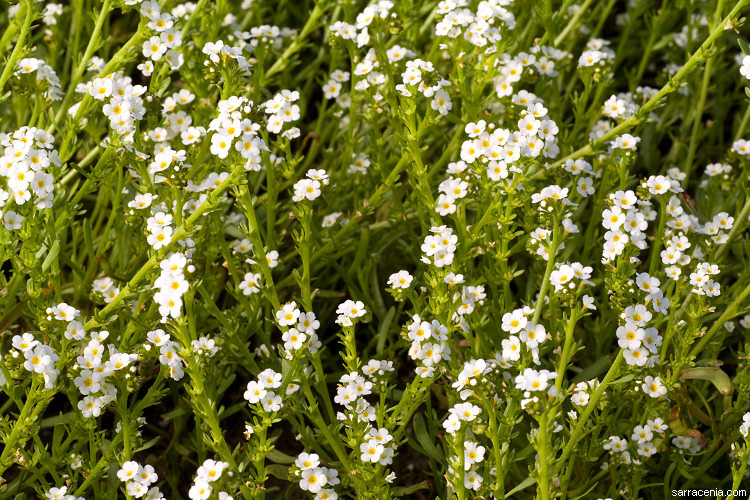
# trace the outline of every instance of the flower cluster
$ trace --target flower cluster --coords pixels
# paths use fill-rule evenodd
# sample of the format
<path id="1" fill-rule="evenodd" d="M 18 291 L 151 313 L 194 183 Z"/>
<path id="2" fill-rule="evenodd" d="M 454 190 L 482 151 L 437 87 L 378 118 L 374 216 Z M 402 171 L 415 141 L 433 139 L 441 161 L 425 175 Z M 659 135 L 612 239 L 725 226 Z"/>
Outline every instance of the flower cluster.
<path id="1" fill-rule="evenodd" d="M 44 97 L 54 101 L 62 99 L 63 94 L 59 78 L 54 68 L 41 59 L 33 58 L 24 58 L 19 61 L 14 76 L 22 82 L 24 78 L 32 78 L 23 75 L 33 75 L 33 83 L 35 87 L 41 90 L 44 83 L 43 93 Z M 54 6 L 60 4 L 47 4 L 47 11 L 54 10 Z M 47 19 L 54 19 L 54 17 L 48 17 Z"/>
<path id="2" fill-rule="evenodd" d="M 295 468 L 293 474 L 300 478 L 299 484 L 301 489 L 316 495 L 315 500 L 337 500 L 338 496 L 333 487 L 340 483 L 337 470 L 321 466 L 319 456 L 314 453 L 301 452 L 294 462 Z"/>
<path id="3" fill-rule="evenodd" d="M 735 0 L 720 13 L 711 2 L 670 2 L 655 10 L 640 2 L 468 0 L 407 1 L 169 2 L 138 0 L 47 3 L 24 0 L 0 12 L 0 307 L 0 331 L 7 335 L 0 358 L 1 495 L 72 500 L 107 495 L 157 500 L 170 490 L 190 500 L 296 496 L 319 499 L 376 498 L 641 497 L 680 487 L 680 481 L 739 485 L 750 465 L 750 351 L 748 315 L 750 116 L 740 101 L 750 75 L 750 50 L 738 29 L 749 2 Z M 725 49 L 738 40 L 742 53 Z"/>
<path id="4" fill-rule="evenodd" d="M 439 268 L 451 265 L 453 261 L 458 237 L 454 234 L 452 229 L 446 226 L 431 227 L 431 234 L 425 237 L 424 241 L 421 247 L 423 253 L 422 262 L 433 265 Z"/>
<path id="5" fill-rule="evenodd" d="M 282 384 L 282 375 L 270 369 L 266 369 L 258 375 L 257 380 L 248 382 L 246 390 L 243 395 L 245 400 L 254 405 L 259 403 L 264 411 L 269 412 L 277 412 L 281 409 L 283 404 L 282 397 L 275 393 L 273 389 L 279 389 Z M 286 389 L 287 396 L 299 388 L 298 386 L 290 384 Z"/>
<path id="6" fill-rule="evenodd" d="M 132 143 L 136 129 L 136 122 L 144 118 L 146 110 L 141 96 L 146 92 L 147 88 L 141 85 L 133 85 L 131 77 L 112 74 L 102 78 L 97 78 L 90 82 L 79 84 L 77 91 L 88 94 L 96 100 L 103 102 L 103 113 L 108 118 L 111 129 L 122 137 L 123 142 Z"/>
<path id="7" fill-rule="evenodd" d="M 214 488 L 214 483 L 219 481 L 224 472 L 229 466 L 228 462 L 217 461 L 210 459 L 206 459 L 198 469 L 197 474 L 188 493 L 190 500 L 205 500 L 212 496 Z M 232 497 L 224 492 L 219 492 L 218 497 L 222 500 L 232 500 Z M 231 470 L 228 474 L 231 474 Z"/>
<path id="8" fill-rule="evenodd" d="M 117 372 L 121 370 L 129 373 L 131 364 L 137 362 L 139 355 L 119 352 L 113 344 L 105 345 L 101 343 L 109 337 L 109 332 L 105 331 L 91 332 L 90 339 L 83 349 L 82 355 L 77 356 L 79 375 L 73 380 L 83 399 L 78 402 L 78 408 L 86 418 L 98 417 L 102 412 L 105 406 L 117 399 L 117 387 L 107 377 L 118 378 Z M 104 360 L 107 353 L 109 358 Z"/>
<path id="9" fill-rule="evenodd" d="M 294 139 L 300 135 L 299 129 L 295 127 L 288 128 L 282 132 L 285 126 L 294 122 L 300 119 L 300 106 L 294 103 L 299 100 L 299 91 L 282 90 L 282 91 L 274 95 L 272 99 L 264 102 L 261 107 L 267 116 L 266 127 L 268 131 L 274 134 L 279 134 L 288 139 Z"/>
<path id="10" fill-rule="evenodd" d="M 614 459 L 614 463 L 639 465 L 642 461 L 653 455 L 657 452 L 657 445 L 655 441 L 657 439 L 663 438 L 668 428 L 660 417 L 649 421 L 644 425 L 638 425 L 633 428 L 630 442 L 629 440 L 614 435 L 610 436 L 603 446 L 604 450 L 609 452 Z M 631 443 L 638 448 L 630 448 L 641 457 L 641 459 L 633 458 L 629 449 Z"/>
<path id="11" fill-rule="evenodd" d="M 5 178 L 4 188 L 0 186 L 0 209 L 14 205 L 16 210 L 0 210 L 4 227 L 8 230 L 16 230 L 22 227 L 25 218 L 17 212 L 27 212 L 23 205 L 32 200 L 38 210 L 52 208 L 55 187 L 53 175 L 48 170 L 60 166 L 61 162 L 57 152 L 54 148 L 54 137 L 44 130 L 31 127 L 23 127 L 10 134 L 0 134 L 0 145 L 4 149 L 0 158 L 0 176 Z"/>
<path id="12" fill-rule="evenodd" d="M 178 342 L 171 340 L 171 336 L 162 329 L 158 329 L 147 332 L 147 341 L 144 345 L 145 351 L 151 351 L 152 346 L 159 348 L 158 355 L 158 359 L 161 364 L 167 367 L 170 377 L 175 380 L 180 380 L 184 375 L 183 364 L 183 360 L 178 354 L 180 350 L 180 346 Z"/>
<path id="13" fill-rule="evenodd" d="M 469 402 L 464 403 L 459 403 L 450 408 L 448 416 L 443 422 L 443 427 L 445 428 L 446 432 L 454 436 L 461 429 L 464 422 L 472 422 L 478 419 L 483 410 L 480 407 Z"/>
<path id="14" fill-rule="evenodd" d="M 523 352 L 528 352 L 534 362 L 538 364 L 539 360 L 539 345 L 545 342 L 547 339 L 546 329 L 543 325 L 535 323 L 528 318 L 535 312 L 531 307 L 523 307 L 504 314 L 502 317 L 501 329 L 509 334 L 508 339 L 503 339 L 501 344 L 502 350 L 499 360 L 502 362 L 501 366 L 506 367 L 514 364 L 521 359 Z M 522 345 L 526 346 L 527 351 L 522 350 Z"/>
<path id="15" fill-rule="evenodd" d="M 407 329 L 407 336 L 411 343 L 408 355 L 418 364 L 416 371 L 419 376 L 425 378 L 435 375 L 437 370 L 442 366 L 443 362 L 451 359 L 451 351 L 448 334 L 448 328 L 444 326 L 436 319 L 431 322 L 425 321 L 418 315 L 414 315 L 410 324 Z"/>
<path id="16" fill-rule="evenodd" d="M 145 500 L 153 500 L 164 499 L 163 495 L 157 486 L 151 486 L 157 481 L 158 477 L 153 466 L 147 464 L 144 466 L 135 461 L 126 461 L 122 466 L 117 473 L 118 479 L 126 484 L 126 488 L 127 494 L 135 498 L 145 498 Z"/>
<path id="17" fill-rule="evenodd" d="M 84 497 L 78 497 L 73 494 L 68 494 L 68 486 L 64 486 L 60 487 L 53 487 L 48 490 L 45 494 L 45 498 L 49 500 L 85 500 Z"/>
<path id="18" fill-rule="evenodd" d="M 648 227 L 648 222 L 654 220 L 656 215 L 649 202 L 640 202 L 632 190 L 612 192 L 608 197 L 609 207 L 602 211 L 602 226 L 607 230 L 604 236 L 605 240 L 602 255 L 602 262 L 609 262 L 624 253 L 627 245 L 631 244 L 638 249 L 646 249 L 646 231 Z"/>
<path id="19" fill-rule="evenodd" d="M 44 382 L 45 388 L 52 389 L 59 374 L 59 370 L 55 367 L 55 363 L 59 360 L 59 357 L 50 346 L 42 343 L 35 339 L 31 333 L 25 333 L 22 335 L 15 335 L 11 342 L 15 351 L 12 353 L 14 357 L 18 357 L 19 353 L 23 355 L 24 360 L 23 364 L 23 368 L 29 372 L 42 375 Z M 5 377 L 3 373 L 3 385 L 5 381 Z"/>
<path id="20" fill-rule="evenodd" d="M 294 195 L 292 199 L 296 202 L 307 200 L 312 201 L 319 197 L 321 193 L 321 185 L 327 186 L 330 181 L 325 171 L 310 169 L 306 175 L 307 179 L 303 179 L 295 183 L 293 187 L 294 191 Z"/>
<path id="21" fill-rule="evenodd" d="M 351 326 L 367 313 L 363 303 L 360 301 L 347 300 L 339 305 L 336 310 L 337 318 L 336 323 L 344 327 Z"/>
<path id="22" fill-rule="evenodd" d="M 178 16 L 162 11 L 157 1 L 147 0 L 141 4 L 140 13 L 148 21 L 147 26 L 157 33 L 142 44 L 142 56 L 154 62 L 164 59 L 170 65 L 170 69 L 175 70 L 179 69 L 185 61 L 182 54 L 176 49 L 182 45 L 182 32 L 174 26 Z M 154 64 L 149 64 L 146 68 L 152 68 Z"/>
<path id="23" fill-rule="evenodd" d="M 154 295 L 154 300 L 159 306 L 159 310 L 163 321 L 168 317 L 176 318 L 180 317 L 182 309 L 182 296 L 189 290 L 189 284 L 185 277 L 184 272 L 187 266 L 188 271 L 193 267 L 188 265 L 186 254 L 179 252 L 173 252 L 165 259 L 160 262 L 160 274 L 154 283 L 153 289 L 159 290 Z M 171 221 L 171 217 L 160 212 L 157 216 L 148 220 L 156 219 L 155 226 L 162 229 L 169 228 L 166 221 Z M 160 235 L 166 234 L 164 230 Z M 159 214 L 163 215 L 159 218 Z"/>

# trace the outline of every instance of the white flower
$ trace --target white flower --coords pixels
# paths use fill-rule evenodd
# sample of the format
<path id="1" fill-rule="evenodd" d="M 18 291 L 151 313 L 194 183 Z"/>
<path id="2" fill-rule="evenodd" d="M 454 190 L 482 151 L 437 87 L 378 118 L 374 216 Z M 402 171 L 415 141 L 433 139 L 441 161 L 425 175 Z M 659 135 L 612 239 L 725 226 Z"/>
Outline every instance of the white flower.
<path id="1" fill-rule="evenodd" d="M 35 340 L 33 335 L 30 333 L 25 333 L 22 335 L 15 335 L 12 340 L 12 344 L 14 348 L 19 350 L 25 352 L 31 349 L 40 344 L 39 341 Z"/>
<path id="2" fill-rule="evenodd" d="M 408 289 L 413 279 L 413 278 L 407 271 L 403 270 L 393 274 L 389 276 L 388 284 L 393 288 Z"/>
<path id="3" fill-rule="evenodd" d="M 537 371 L 527 367 L 522 374 L 517 376 L 515 380 L 516 387 L 525 391 L 543 391 L 547 389 L 548 385 L 548 381 L 557 375 L 552 372 L 548 372 L 547 370 Z"/>
<path id="4" fill-rule="evenodd" d="M 189 490 L 188 495 L 191 500 L 204 500 L 208 499 L 212 492 L 212 488 L 208 482 L 204 479 L 197 477 L 193 485 Z"/>
<path id="5" fill-rule="evenodd" d="M 263 370 L 258 376 L 258 382 L 268 389 L 274 389 L 280 387 L 281 383 L 282 375 L 269 368 L 270 369 Z"/>
<path id="6" fill-rule="evenodd" d="M 49 308 L 47 312 L 53 315 L 55 319 L 60 320 L 71 322 L 79 315 L 79 311 L 66 303 L 61 303 L 56 306 Z"/>
<path id="7" fill-rule="evenodd" d="M 597 50 L 589 50 L 582 53 L 578 60 L 578 65 L 581 67 L 590 67 L 607 58 L 604 53 Z"/>
<path id="8" fill-rule="evenodd" d="M 309 454 L 305 452 L 302 452 L 295 461 L 295 465 L 302 470 L 311 469 L 317 468 L 320 462 L 318 455 L 313 453 Z"/>
<path id="9" fill-rule="evenodd" d="M 209 483 L 217 480 L 221 477 L 223 470 L 229 467 L 229 463 L 207 459 L 203 463 L 198 469 L 197 472 L 198 479 L 202 479 Z"/>
<path id="10" fill-rule="evenodd" d="M 641 347 L 636 349 L 624 349 L 623 354 L 627 364 L 633 366 L 644 366 L 648 361 L 648 352 L 645 348 Z"/>
<path id="11" fill-rule="evenodd" d="M 645 336 L 644 330 L 632 322 L 628 322 L 623 326 L 618 327 L 616 333 L 618 339 L 618 343 L 621 348 L 634 349 L 641 347 L 641 343 Z"/>
<path id="12" fill-rule="evenodd" d="M 638 304 L 634 306 L 630 306 L 626 308 L 622 315 L 625 320 L 633 323 L 638 326 L 644 327 L 647 322 L 651 320 L 652 314 L 647 310 L 646 305 Z"/>
<path id="13" fill-rule="evenodd" d="M 465 461 L 464 459 L 465 470 L 470 470 L 473 465 L 481 462 L 484 460 L 485 448 L 472 441 L 465 441 L 464 444 L 464 451 Z"/>
<path id="14" fill-rule="evenodd" d="M 666 193 L 672 186 L 672 181 L 668 178 L 664 176 L 658 175 L 649 177 L 646 181 L 645 184 L 651 194 L 656 195 Z"/>
<path id="15" fill-rule="evenodd" d="M 321 184 L 318 180 L 308 179 L 303 179 L 294 184 L 294 193 L 293 200 L 297 202 L 301 201 L 305 199 L 312 201 L 319 197 L 321 193 L 320 188 Z"/>
<path id="16" fill-rule="evenodd" d="M 355 318 L 363 316 L 366 312 L 364 305 L 361 301 L 356 301 L 348 300 L 343 303 L 339 305 L 336 311 L 337 314 L 345 316 L 349 318 Z"/>
<path id="17" fill-rule="evenodd" d="M 247 390 L 245 392 L 243 396 L 249 403 L 254 404 L 260 402 L 265 396 L 267 392 L 266 388 L 260 383 L 256 381 L 250 381 L 247 386 Z"/>
<path id="18" fill-rule="evenodd" d="M 574 394 L 571 398 L 572 403 L 578 406 L 583 406 L 587 405 L 590 397 L 588 393 L 583 391 L 579 391 Z"/>
<path id="19" fill-rule="evenodd" d="M 259 292 L 258 283 L 262 276 L 258 273 L 249 272 L 245 274 L 243 281 L 239 284 L 239 288 L 243 293 L 245 295 L 249 295 L 254 294 Z"/>
<path id="20" fill-rule="evenodd" d="M 59 488 L 53 487 L 49 491 L 45 493 L 46 498 L 51 500 L 62 499 L 66 499 L 70 496 L 66 495 L 67 491 L 67 486 L 63 486 Z"/>
<path id="21" fill-rule="evenodd" d="M 630 150 L 635 151 L 638 143 L 640 142 L 640 137 L 635 137 L 629 134 L 624 134 L 618 137 L 613 141 L 612 140 L 610 144 L 613 149 L 617 149 Z"/>
<path id="22" fill-rule="evenodd" d="M 526 317 L 521 309 L 517 309 L 510 313 L 505 313 L 502 318 L 502 323 L 501 327 L 504 331 L 515 334 L 521 331 L 526 325 L 528 321 Z"/>
<path id="23" fill-rule="evenodd" d="M 341 83 L 335 80 L 331 80 L 323 87 L 324 97 L 327 99 L 334 99 L 338 97 L 341 91 L 342 87 Z"/>
<path id="24" fill-rule="evenodd" d="M 750 79 L 750 55 L 745 55 L 742 60 L 742 63 L 739 71 L 741 75 L 745 77 L 746 79 Z"/>
<path id="25" fill-rule="evenodd" d="M 361 455 L 360 457 L 363 462 L 370 462 L 374 463 L 380 460 L 381 456 L 384 452 L 384 447 L 381 443 L 374 439 L 371 439 L 366 442 L 360 444 L 360 449 Z"/>
<path id="26" fill-rule="evenodd" d="M 264 410 L 268 412 L 276 412 L 280 410 L 282 406 L 282 400 L 281 396 L 277 395 L 273 392 L 269 391 L 266 395 L 261 401 Z"/>
<path id="27" fill-rule="evenodd" d="M 282 339 L 284 342 L 284 348 L 288 351 L 297 350 L 302 348 L 308 336 L 304 333 L 299 332 L 296 328 L 292 328 L 287 331 L 283 333 Z"/>
<path id="28" fill-rule="evenodd" d="M 465 474 L 464 479 L 464 486 L 469 489 L 476 491 L 480 490 L 483 479 L 476 471 L 470 471 Z"/>
<path id="29" fill-rule="evenodd" d="M 156 251 L 170 243 L 173 232 L 173 228 L 168 225 L 155 225 L 150 228 L 150 233 L 147 238 L 147 241 Z"/>
<path id="30" fill-rule="evenodd" d="M 96 78 L 91 84 L 89 89 L 89 93 L 93 98 L 98 100 L 102 100 L 111 96 L 112 94 L 112 78 Z"/>
<path id="31" fill-rule="evenodd" d="M 155 35 L 148 40 L 143 43 L 142 52 L 144 57 L 149 58 L 154 61 L 160 60 L 167 50 L 167 44 L 162 41 L 160 37 Z"/>
<path id="32" fill-rule="evenodd" d="M 317 493 L 328 483 L 328 479 L 322 468 L 318 467 L 309 468 L 302 471 L 302 475 L 300 483 L 300 488 L 306 491 L 310 491 L 312 493 Z"/>
<path id="33" fill-rule="evenodd" d="M 659 377 L 646 376 L 643 381 L 642 388 L 645 393 L 654 398 L 657 398 L 666 394 L 667 390 Z"/>
<path id="34" fill-rule="evenodd" d="M 608 442 L 603 445 L 603 449 L 614 453 L 617 452 L 623 452 L 627 450 L 627 440 L 620 438 L 617 436 L 609 436 Z"/>
<path id="35" fill-rule="evenodd" d="M 653 434 L 651 429 L 648 425 L 644 426 L 639 425 L 633 428 L 633 432 L 631 436 L 631 440 L 639 443 L 643 443 L 653 440 Z"/>
<path id="36" fill-rule="evenodd" d="M 296 302 L 293 302 L 285 304 L 282 309 L 276 312 L 276 317 L 279 325 L 283 327 L 293 325 L 296 323 L 300 313 L 299 309 L 297 309 Z"/>
<path id="37" fill-rule="evenodd" d="M 117 473 L 117 477 L 124 482 L 137 479 L 138 474 L 141 467 L 137 462 L 133 461 L 126 461 Z"/>
<path id="38" fill-rule="evenodd" d="M 736 153 L 742 156 L 750 156 L 750 141 L 749 141 L 743 139 L 739 139 L 733 143 L 731 150 Z"/>

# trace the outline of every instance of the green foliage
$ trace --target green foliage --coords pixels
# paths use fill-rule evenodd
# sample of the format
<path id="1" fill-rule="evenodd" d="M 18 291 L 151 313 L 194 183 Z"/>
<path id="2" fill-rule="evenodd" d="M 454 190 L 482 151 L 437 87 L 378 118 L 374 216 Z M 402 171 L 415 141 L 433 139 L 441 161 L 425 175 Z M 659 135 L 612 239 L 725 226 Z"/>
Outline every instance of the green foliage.
<path id="1" fill-rule="evenodd" d="M 591 0 L 366 2 L 362 0 L 196 1 L 78 0 L 57 4 L 21 0 L 0 10 L 0 499 L 11 498 L 245 498 L 412 498 L 661 499 L 680 489 L 740 489 L 750 460 L 749 281 L 750 147 L 747 137 L 750 59 L 745 22 L 749 0 L 596 2 Z"/>

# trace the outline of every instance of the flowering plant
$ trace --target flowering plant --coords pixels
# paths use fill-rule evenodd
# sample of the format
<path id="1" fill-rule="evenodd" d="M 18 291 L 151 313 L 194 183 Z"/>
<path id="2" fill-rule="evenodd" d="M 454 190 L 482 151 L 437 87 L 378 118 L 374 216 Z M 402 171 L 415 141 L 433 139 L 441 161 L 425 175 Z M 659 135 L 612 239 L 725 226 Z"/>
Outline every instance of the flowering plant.
<path id="1" fill-rule="evenodd" d="M 73 0 L 67 4 L 17 0 L 0 10 L 0 409 L 0 497 L 53 499 L 414 498 L 658 499 L 688 487 L 740 488 L 750 463 L 750 242 L 750 107 L 741 94 L 749 95 L 750 56 L 743 24 L 750 0 L 678 2 L 564 0 L 286 1 Z"/>

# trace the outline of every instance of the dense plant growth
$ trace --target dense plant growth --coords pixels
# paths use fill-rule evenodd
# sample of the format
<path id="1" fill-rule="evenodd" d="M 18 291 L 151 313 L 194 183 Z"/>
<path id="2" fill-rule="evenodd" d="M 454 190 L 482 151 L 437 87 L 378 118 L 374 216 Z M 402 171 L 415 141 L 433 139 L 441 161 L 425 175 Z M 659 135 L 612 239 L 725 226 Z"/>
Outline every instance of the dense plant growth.
<path id="1" fill-rule="evenodd" d="M 750 461 L 750 246 L 749 239 L 750 109 L 745 93 L 750 64 L 743 16 L 750 1 L 603 0 L 275 1 L 72 0 L 61 4 L 22 0 L 0 6 L 0 369 L 0 498 L 97 499 L 414 498 L 661 499 L 687 488 L 741 489 Z"/>

